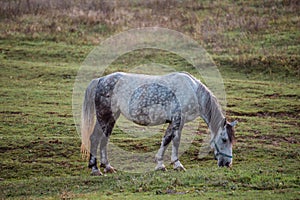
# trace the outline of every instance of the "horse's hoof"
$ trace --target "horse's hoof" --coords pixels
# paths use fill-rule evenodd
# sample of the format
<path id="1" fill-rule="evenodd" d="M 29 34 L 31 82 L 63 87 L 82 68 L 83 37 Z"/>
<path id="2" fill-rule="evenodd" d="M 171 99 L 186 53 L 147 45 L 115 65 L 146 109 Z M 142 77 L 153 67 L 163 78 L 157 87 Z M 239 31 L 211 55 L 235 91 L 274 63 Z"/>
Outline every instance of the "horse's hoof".
<path id="1" fill-rule="evenodd" d="M 155 171 L 167 171 L 167 168 L 163 165 L 159 165 L 161 166 L 156 166 L 155 169 Z"/>
<path id="2" fill-rule="evenodd" d="M 102 176 L 103 175 L 100 170 L 94 170 L 91 172 L 91 176 Z"/>
<path id="3" fill-rule="evenodd" d="M 181 161 L 178 161 L 174 163 L 174 170 L 181 171 L 186 171 L 186 170 L 180 162 Z"/>
<path id="4" fill-rule="evenodd" d="M 174 168 L 174 170 L 179 171 L 186 171 L 186 169 L 182 166 Z"/>
<path id="5" fill-rule="evenodd" d="M 115 173 L 118 171 L 112 167 L 107 167 L 104 169 L 104 173 Z"/>

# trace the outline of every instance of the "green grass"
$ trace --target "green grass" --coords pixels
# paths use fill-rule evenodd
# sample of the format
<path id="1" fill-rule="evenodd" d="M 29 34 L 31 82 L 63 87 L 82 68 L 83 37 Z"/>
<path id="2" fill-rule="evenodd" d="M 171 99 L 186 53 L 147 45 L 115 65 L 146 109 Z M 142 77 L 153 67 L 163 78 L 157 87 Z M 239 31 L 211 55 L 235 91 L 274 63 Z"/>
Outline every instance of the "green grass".
<path id="1" fill-rule="evenodd" d="M 173 2 L 174 9 L 167 9 L 154 2 L 147 4 L 135 2 L 132 7 L 122 3 L 115 9 L 128 11 L 114 25 L 110 23 L 116 19 L 117 12 L 107 13 L 107 21 L 101 21 L 103 16 L 96 20 L 84 16 L 70 17 L 65 13 L 56 13 L 52 10 L 35 14 L 21 14 L 14 17 L 0 18 L 0 87 L 0 118 L 0 198 L 25 199 L 100 199 L 195 199 L 299 199 L 300 183 L 300 155 L 299 151 L 300 127 L 299 34 L 297 8 L 293 1 L 278 1 L 273 5 L 267 0 L 261 5 L 260 1 L 251 1 L 194 2 L 186 5 Z M 185 33 L 203 45 L 211 55 L 219 69 L 224 81 L 227 98 L 226 114 L 229 119 L 240 121 L 236 129 L 237 141 L 234 147 L 234 159 L 232 168 L 218 168 L 212 154 L 199 158 L 199 151 L 206 137 L 206 127 L 201 120 L 195 122 L 197 128 L 193 142 L 180 158 L 188 172 L 176 172 L 166 159 L 167 172 L 131 173 L 124 171 L 100 177 L 92 177 L 85 161 L 80 158 L 80 141 L 72 115 L 72 95 L 74 81 L 81 63 L 96 44 L 114 33 L 138 26 L 141 21 L 148 25 L 157 25 L 174 29 Z M 156 62 L 197 75 L 195 69 L 181 58 L 171 53 L 160 51 L 145 50 L 128 53 L 116 60 L 105 73 L 116 71 L 127 71 L 136 66 Z M 149 166 L 155 165 L 153 159 L 160 144 L 162 132 L 150 138 L 137 138 L 116 127 L 110 141 L 121 148 L 135 152 L 154 152 L 149 162 Z M 152 5 L 157 9 L 157 15 L 150 19 L 148 13 Z M 158 21 L 164 17 L 170 17 L 169 22 Z M 125 21 L 132 13 L 136 13 L 130 21 Z M 205 34 L 209 30 L 213 34 Z M 50 26 L 54 21 L 55 27 Z M 115 155 L 112 160 L 117 160 Z"/>

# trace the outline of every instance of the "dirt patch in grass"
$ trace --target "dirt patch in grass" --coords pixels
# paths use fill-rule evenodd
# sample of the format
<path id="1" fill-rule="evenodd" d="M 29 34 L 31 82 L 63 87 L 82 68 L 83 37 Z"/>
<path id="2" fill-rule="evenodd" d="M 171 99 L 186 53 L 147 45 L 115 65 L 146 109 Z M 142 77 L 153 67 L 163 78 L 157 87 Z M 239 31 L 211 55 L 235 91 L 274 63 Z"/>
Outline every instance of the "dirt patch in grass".
<path id="1" fill-rule="evenodd" d="M 254 112 L 236 112 L 231 110 L 227 111 L 227 114 L 231 116 L 236 116 L 253 117 L 259 117 L 263 118 L 268 117 L 280 118 L 283 117 L 294 118 L 299 119 L 299 115 L 300 109 L 299 110 L 289 111 L 281 111 L 275 112 L 277 111 L 271 112 L 264 111 Z"/>

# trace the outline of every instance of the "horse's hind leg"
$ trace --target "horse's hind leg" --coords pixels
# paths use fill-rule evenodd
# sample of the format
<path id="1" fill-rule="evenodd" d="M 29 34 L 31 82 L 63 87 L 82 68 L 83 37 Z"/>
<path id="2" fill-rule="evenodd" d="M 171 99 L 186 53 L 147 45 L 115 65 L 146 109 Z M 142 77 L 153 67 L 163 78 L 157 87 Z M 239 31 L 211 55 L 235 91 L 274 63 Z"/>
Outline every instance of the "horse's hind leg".
<path id="1" fill-rule="evenodd" d="M 112 104 L 112 98 L 114 91 L 115 85 L 120 78 L 122 74 L 115 74 L 104 78 L 100 78 L 96 89 L 95 96 L 95 100 L 96 116 L 100 126 L 103 132 L 102 137 L 100 143 L 100 147 L 101 167 L 105 167 L 104 172 L 115 172 L 114 168 L 110 166 L 107 156 L 107 145 L 110 134 L 111 135 L 114 125 L 119 113 L 114 110 L 118 106 Z"/>
<path id="2" fill-rule="evenodd" d="M 102 175 L 102 174 L 98 168 L 97 165 L 97 158 L 96 158 L 98 146 L 99 146 L 99 142 L 101 138 L 102 132 L 102 130 L 101 130 L 98 122 L 97 121 L 92 134 L 90 137 L 91 144 L 90 151 L 90 156 L 89 160 L 88 167 L 92 169 L 91 175 L 98 176 Z"/>
<path id="3" fill-rule="evenodd" d="M 110 134 L 111 134 L 111 132 L 109 133 L 103 133 L 100 144 L 100 150 L 101 164 L 100 166 L 104 168 L 104 172 L 107 173 L 115 173 L 115 169 L 111 166 L 108 160 L 107 151 L 107 146 Z M 110 124 L 107 126 L 112 126 L 112 128 L 114 124 Z"/>
<path id="4" fill-rule="evenodd" d="M 100 156 L 101 164 L 100 166 L 104 168 L 104 172 L 107 173 L 115 173 L 116 171 L 110 164 L 108 159 L 107 152 L 107 146 L 109 138 L 112 132 L 113 128 L 115 124 L 115 120 L 117 120 L 113 117 L 106 121 L 107 120 L 104 120 L 100 121 L 100 125 L 104 131 L 101 138 L 100 145 Z"/>

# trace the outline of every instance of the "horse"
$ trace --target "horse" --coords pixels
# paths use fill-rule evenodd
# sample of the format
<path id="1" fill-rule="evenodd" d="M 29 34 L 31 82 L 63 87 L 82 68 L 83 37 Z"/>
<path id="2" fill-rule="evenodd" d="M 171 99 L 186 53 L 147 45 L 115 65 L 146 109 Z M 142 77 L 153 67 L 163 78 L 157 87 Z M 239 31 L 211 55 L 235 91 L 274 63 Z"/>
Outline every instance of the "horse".
<path id="1" fill-rule="evenodd" d="M 144 126 L 152 126 L 164 124 L 168 124 L 159 149 L 155 157 L 157 163 L 155 170 L 166 170 L 163 159 L 166 149 L 172 140 L 172 145 L 171 162 L 175 170 L 186 170 L 179 160 L 178 156 L 181 134 L 184 123 L 189 122 L 195 119 L 199 116 L 203 119 L 209 128 L 211 137 L 210 142 L 211 149 L 214 149 L 214 155 L 217 161 L 218 166 L 223 167 L 223 166 L 230 167 L 232 163 L 232 148 L 235 138 L 234 127 L 238 121 L 228 122 L 222 112 L 221 107 L 216 98 L 206 86 L 190 74 L 186 72 L 174 72 L 169 74 L 158 76 L 120 72 L 116 72 L 111 74 L 92 80 L 86 90 L 82 108 L 81 127 L 82 144 L 81 149 L 84 154 L 89 155 L 88 167 L 92 170 L 91 175 L 103 175 L 98 167 L 96 155 L 99 144 L 100 146 L 100 167 L 103 167 L 105 173 L 113 173 L 117 171 L 110 165 L 107 154 L 107 148 L 108 140 L 113 130 L 115 124 L 120 114 L 129 120 L 137 124 Z"/>

